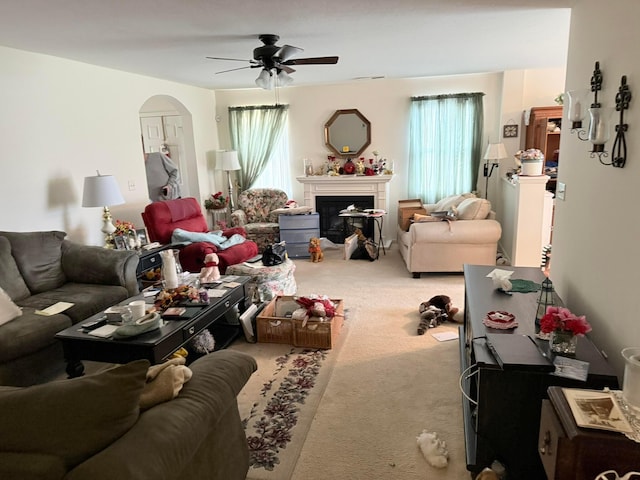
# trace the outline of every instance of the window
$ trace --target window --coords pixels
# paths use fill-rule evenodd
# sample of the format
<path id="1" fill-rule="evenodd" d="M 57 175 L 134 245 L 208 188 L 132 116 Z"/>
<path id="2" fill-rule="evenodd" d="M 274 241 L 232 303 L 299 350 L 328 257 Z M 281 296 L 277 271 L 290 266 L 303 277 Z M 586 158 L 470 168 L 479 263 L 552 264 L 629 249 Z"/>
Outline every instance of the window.
<path id="1" fill-rule="evenodd" d="M 447 196 L 472 191 L 477 179 L 477 171 L 480 163 L 483 110 L 482 101 L 483 93 L 443 95 L 412 98 L 410 113 L 409 152 L 409 179 L 408 192 L 409 198 L 420 198 L 426 203 L 434 203 Z"/>

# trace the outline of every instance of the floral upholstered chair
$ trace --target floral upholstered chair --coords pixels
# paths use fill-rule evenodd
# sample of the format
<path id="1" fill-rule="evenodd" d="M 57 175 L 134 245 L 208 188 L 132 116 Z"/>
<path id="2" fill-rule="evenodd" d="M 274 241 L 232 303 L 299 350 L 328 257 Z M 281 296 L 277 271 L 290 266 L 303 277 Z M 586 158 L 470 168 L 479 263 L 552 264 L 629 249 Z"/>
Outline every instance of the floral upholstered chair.
<path id="1" fill-rule="evenodd" d="M 231 214 L 231 226 L 244 227 L 248 239 L 252 240 L 257 243 L 259 251 L 262 252 L 267 245 L 279 242 L 279 233 L 278 214 L 276 210 L 285 208 L 288 198 L 286 193 L 282 190 L 270 188 L 258 188 L 242 191 L 238 196 L 238 209 Z"/>

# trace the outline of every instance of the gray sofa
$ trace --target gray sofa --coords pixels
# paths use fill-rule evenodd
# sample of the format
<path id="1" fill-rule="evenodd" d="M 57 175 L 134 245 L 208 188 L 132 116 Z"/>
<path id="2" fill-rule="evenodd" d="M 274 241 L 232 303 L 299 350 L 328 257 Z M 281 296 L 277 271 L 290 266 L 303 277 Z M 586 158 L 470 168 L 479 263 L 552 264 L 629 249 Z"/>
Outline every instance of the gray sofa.
<path id="1" fill-rule="evenodd" d="M 0 478 L 11 479 L 70 480 L 110 480 L 114 479 L 157 480 L 177 479 L 244 480 L 249 467 L 249 450 L 237 403 L 238 394 L 257 367 L 254 358 L 239 352 L 224 350 L 199 358 L 190 365 L 193 375 L 174 399 L 154 406 L 140 414 L 138 406 L 150 362 L 140 360 L 96 374 L 24 388 L 0 387 Z"/>
<path id="2" fill-rule="evenodd" d="M 55 333 L 83 320 L 129 297 L 138 293 L 136 274 L 139 257 L 135 252 L 110 250 L 100 247 L 81 245 L 65 239 L 66 233 L 58 231 L 40 232 L 0 232 L 0 286 L 22 310 L 22 315 L 0 326 L 0 385 L 26 386 L 50 380 L 63 372 L 65 365 L 61 345 L 54 337 Z M 71 302 L 73 306 L 62 313 L 49 316 L 36 315 L 34 311 L 44 309 L 60 301 Z"/>

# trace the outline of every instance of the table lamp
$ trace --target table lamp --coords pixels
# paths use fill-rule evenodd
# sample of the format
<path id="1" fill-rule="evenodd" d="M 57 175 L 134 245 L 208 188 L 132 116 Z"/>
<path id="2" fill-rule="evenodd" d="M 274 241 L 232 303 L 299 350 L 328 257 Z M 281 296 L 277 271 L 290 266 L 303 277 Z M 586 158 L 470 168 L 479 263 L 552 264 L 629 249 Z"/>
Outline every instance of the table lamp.
<path id="1" fill-rule="evenodd" d="M 112 222 L 112 217 L 108 206 L 123 204 L 124 200 L 119 189 L 116 179 L 110 175 L 101 175 L 97 170 L 97 175 L 93 176 L 85 177 L 84 182 L 82 207 L 103 207 L 103 226 L 101 230 L 105 235 L 105 248 L 112 248 L 114 247 L 113 234 L 116 229 Z"/>
<path id="2" fill-rule="evenodd" d="M 235 211 L 235 207 L 233 195 L 233 185 L 230 172 L 232 171 L 236 171 L 241 169 L 238 158 L 237 151 L 223 151 L 219 157 L 220 161 L 218 164 L 218 169 L 223 170 L 227 172 L 228 182 L 229 196 L 231 212 Z"/>
<path id="3" fill-rule="evenodd" d="M 483 158 L 487 161 L 484 166 L 485 188 L 485 199 L 488 198 L 488 182 L 495 167 L 499 165 L 498 160 L 508 157 L 505 147 L 503 143 L 496 143 L 492 144 L 488 144 L 487 149 Z M 493 162 L 489 163 L 491 159 Z M 489 165 L 491 167 L 489 170 Z"/>

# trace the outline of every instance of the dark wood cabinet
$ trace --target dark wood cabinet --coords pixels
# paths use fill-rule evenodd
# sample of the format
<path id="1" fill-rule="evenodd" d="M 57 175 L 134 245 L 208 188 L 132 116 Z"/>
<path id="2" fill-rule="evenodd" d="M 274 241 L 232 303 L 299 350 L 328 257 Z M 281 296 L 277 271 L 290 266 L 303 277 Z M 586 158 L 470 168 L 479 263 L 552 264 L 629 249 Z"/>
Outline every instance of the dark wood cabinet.
<path id="1" fill-rule="evenodd" d="M 526 128 L 525 149 L 534 148 L 541 150 L 545 157 L 545 160 L 553 160 L 555 151 L 559 149 L 560 141 L 560 129 L 562 121 L 563 110 L 563 106 L 554 106 L 550 107 L 533 107 L 530 111 L 529 123 Z M 550 122 L 554 123 L 558 129 L 548 127 Z"/>
<path id="2" fill-rule="evenodd" d="M 572 480 L 595 479 L 598 474 L 608 470 L 616 470 L 621 476 L 631 471 L 640 471 L 640 443 L 636 443 L 620 433 L 582 428 L 578 427 L 561 388 L 557 387 L 549 387 L 549 400 L 543 400 L 538 444 L 539 452 L 548 480 Z"/>
<path id="3" fill-rule="evenodd" d="M 586 383 L 538 371 L 525 360 L 516 367 L 501 367 L 487 344 L 487 334 L 509 335 L 513 342 L 513 351 L 519 351 L 523 336 L 528 336 L 534 341 L 539 353 L 553 359 L 547 342 L 536 338 L 535 316 L 538 296 L 537 292 L 505 294 L 494 288 L 492 280 L 486 276 L 496 267 L 492 266 L 465 265 L 465 310 L 464 323 L 460 328 L 460 347 L 463 395 L 463 414 L 467 468 L 475 474 L 496 460 L 504 464 L 510 478 L 521 480 L 538 480 L 546 477 L 538 452 L 538 438 L 542 400 L 546 398 L 548 386 L 601 389 L 605 387 L 618 389 L 618 380 L 610 366 L 592 342 L 586 337 L 579 337 L 576 358 L 589 362 L 589 373 Z M 486 327 L 482 320 L 488 312 L 497 310 L 513 313 L 519 326 L 511 330 L 498 330 Z M 539 283 L 545 278 L 540 269 L 532 267 L 504 267 L 514 271 L 511 278 L 529 280 Z"/>

